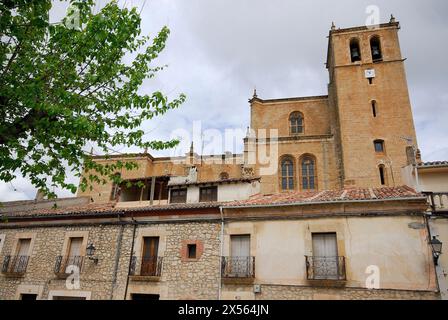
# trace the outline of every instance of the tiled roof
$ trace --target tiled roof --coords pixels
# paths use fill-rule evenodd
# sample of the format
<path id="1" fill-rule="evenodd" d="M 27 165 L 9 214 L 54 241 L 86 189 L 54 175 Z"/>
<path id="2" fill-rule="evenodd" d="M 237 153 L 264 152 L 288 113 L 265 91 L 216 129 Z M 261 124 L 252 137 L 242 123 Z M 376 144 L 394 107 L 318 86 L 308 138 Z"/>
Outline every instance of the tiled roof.
<path id="1" fill-rule="evenodd" d="M 218 208 L 223 203 L 219 202 L 189 203 L 185 203 L 161 205 L 122 208 L 116 208 L 114 202 L 108 202 L 110 203 L 98 204 L 91 204 L 84 206 L 74 207 L 39 209 L 34 210 L 11 212 L 6 212 L 0 215 L 0 216 L 15 217 L 39 217 L 62 216 L 81 216 L 114 214 L 130 212 L 158 211 L 181 210 L 208 208 Z"/>
<path id="2" fill-rule="evenodd" d="M 432 162 L 426 162 L 419 164 L 419 167 L 435 167 L 448 166 L 448 161 L 434 161 Z"/>
<path id="3" fill-rule="evenodd" d="M 108 203 L 100 204 L 92 203 L 87 205 L 79 206 L 63 207 L 43 208 L 39 209 L 25 210 L 21 211 L 16 209 L 13 211 L 9 211 L 5 210 L 1 215 L 2 216 L 12 217 L 31 216 L 46 216 L 61 215 L 84 214 L 96 214 L 107 213 L 112 211 L 116 211 L 115 207 L 114 209 L 115 203 Z"/>
<path id="4" fill-rule="evenodd" d="M 224 207 L 242 207 L 290 204 L 309 204 L 325 202 L 332 203 L 330 202 L 365 201 L 401 199 L 408 199 L 410 198 L 421 199 L 425 198 L 422 194 L 418 193 L 413 189 L 407 186 L 402 186 L 398 187 L 368 188 L 352 188 L 340 190 L 315 192 L 287 192 L 269 195 L 256 195 L 247 200 L 230 202 L 225 204 Z"/>
<path id="5" fill-rule="evenodd" d="M 331 191 L 311 192 L 289 192 L 270 195 L 256 195 L 247 200 L 240 201 L 222 202 L 186 203 L 159 205 L 135 207 L 124 207 L 117 208 L 115 202 L 100 204 L 91 203 L 87 205 L 58 208 L 59 207 L 41 209 L 6 211 L 0 215 L 0 217 L 29 217 L 78 216 L 101 215 L 114 214 L 130 212 L 140 212 L 182 210 L 210 208 L 229 207 L 259 206 L 270 205 L 293 204 L 310 204 L 322 202 L 360 201 L 396 199 L 407 199 L 411 198 L 420 199 L 424 199 L 424 196 L 407 186 L 399 187 L 369 188 L 355 188 Z"/>
<path id="6" fill-rule="evenodd" d="M 122 211 L 127 212 L 151 211 L 161 211 L 178 210 L 191 209 L 214 208 L 218 208 L 224 203 L 220 202 L 202 202 L 198 203 L 180 203 L 176 204 L 158 205 L 148 206 L 144 207 L 126 208 L 121 208 Z"/>

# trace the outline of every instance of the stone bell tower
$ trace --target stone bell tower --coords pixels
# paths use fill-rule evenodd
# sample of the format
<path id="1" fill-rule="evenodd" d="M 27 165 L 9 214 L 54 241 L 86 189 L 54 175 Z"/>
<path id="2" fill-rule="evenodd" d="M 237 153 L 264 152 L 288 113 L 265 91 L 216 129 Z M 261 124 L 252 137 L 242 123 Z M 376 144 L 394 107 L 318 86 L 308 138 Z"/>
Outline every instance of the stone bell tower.
<path id="1" fill-rule="evenodd" d="M 404 59 L 401 54 L 398 35 L 400 25 L 392 15 L 390 22 L 374 27 L 365 26 L 342 29 L 338 29 L 333 25 L 329 34 L 327 65 L 330 80 L 329 87 L 329 101 L 334 111 L 335 122 L 334 126 L 336 139 L 339 141 L 338 146 L 340 179 L 343 186 L 372 187 L 402 185 L 401 168 L 409 163 L 409 148 L 418 149 L 405 71 Z"/>

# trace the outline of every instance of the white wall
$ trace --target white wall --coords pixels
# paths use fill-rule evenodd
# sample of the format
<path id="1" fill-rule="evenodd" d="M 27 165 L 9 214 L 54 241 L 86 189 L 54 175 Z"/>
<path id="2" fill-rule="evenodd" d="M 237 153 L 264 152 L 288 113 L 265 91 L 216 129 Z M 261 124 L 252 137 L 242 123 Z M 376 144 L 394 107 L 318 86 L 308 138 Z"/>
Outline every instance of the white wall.
<path id="1" fill-rule="evenodd" d="M 260 181 L 255 181 L 251 183 L 244 182 L 242 183 L 226 183 L 218 185 L 217 198 L 218 201 L 222 202 L 248 199 L 251 196 L 260 192 Z M 199 201 L 200 195 L 199 191 L 201 187 L 194 185 L 189 185 L 187 192 L 187 203 L 198 203 Z"/>
<path id="2" fill-rule="evenodd" d="M 199 187 L 195 185 L 189 185 L 187 189 L 187 203 L 198 203 L 199 201 Z"/>
<path id="3" fill-rule="evenodd" d="M 419 171 L 419 180 L 422 191 L 439 192 L 448 192 L 448 172 L 423 172 Z"/>
<path id="4" fill-rule="evenodd" d="M 222 184 L 218 186 L 218 201 L 225 201 L 244 200 L 255 194 L 260 192 L 260 185 L 259 181 L 255 181 L 251 183 L 242 183 L 234 184 L 236 183 L 226 184 Z"/>
<path id="5" fill-rule="evenodd" d="M 230 255 L 229 249 L 230 235 L 235 234 L 251 234 L 251 255 L 256 257 L 256 283 L 262 284 L 307 285 L 306 276 L 305 255 L 312 256 L 312 232 L 337 232 L 338 255 L 346 257 L 347 280 L 347 286 L 358 287 L 365 287 L 367 277 L 366 268 L 372 265 L 378 266 L 380 273 L 380 289 L 429 290 L 435 289 L 435 274 L 431 259 L 431 252 L 426 239 L 427 232 L 424 226 L 419 229 L 410 228 L 409 223 L 416 223 L 423 224 L 423 217 L 352 217 L 348 218 L 327 218 L 300 220 L 241 222 L 229 222 L 225 229 L 224 256 Z"/>
<path id="6" fill-rule="evenodd" d="M 418 179 L 419 191 L 428 192 L 448 192 L 448 168 L 420 168 L 418 171 Z M 417 190 L 417 182 L 415 178 L 415 171 L 412 165 L 402 168 L 402 177 L 405 184 Z"/>

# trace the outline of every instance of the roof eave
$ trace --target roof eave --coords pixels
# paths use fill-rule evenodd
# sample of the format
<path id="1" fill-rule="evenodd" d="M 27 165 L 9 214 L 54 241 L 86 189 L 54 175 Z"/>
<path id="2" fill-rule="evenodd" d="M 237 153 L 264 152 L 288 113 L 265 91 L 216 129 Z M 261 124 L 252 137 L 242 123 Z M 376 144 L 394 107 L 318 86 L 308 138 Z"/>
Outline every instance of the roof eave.
<path id="1" fill-rule="evenodd" d="M 229 209 L 252 208 L 261 208 L 282 207 L 299 206 L 314 205 L 337 204 L 357 203 L 380 202 L 402 201 L 419 200 L 426 200 L 425 195 L 420 197 L 403 197 L 380 199 L 382 198 L 374 199 L 352 200 L 341 200 L 319 201 L 304 202 L 282 203 L 270 204 L 244 205 L 222 206 L 223 209 Z"/>

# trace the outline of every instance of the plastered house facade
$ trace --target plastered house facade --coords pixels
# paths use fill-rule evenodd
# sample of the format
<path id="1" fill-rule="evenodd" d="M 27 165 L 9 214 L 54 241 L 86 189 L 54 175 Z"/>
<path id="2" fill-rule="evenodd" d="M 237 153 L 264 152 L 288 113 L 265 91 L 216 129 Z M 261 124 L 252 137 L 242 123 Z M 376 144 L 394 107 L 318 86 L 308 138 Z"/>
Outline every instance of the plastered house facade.
<path id="1" fill-rule="evenodd" d="M 79 191 L 77 198 L 5 204 L 0 210 L 3 222 L 0 226 L 0 258 L 3 263 L 0 279 L 0 299 L 329 299 L 439 299 L 440 295 L 426 215 L 428 210 L 427 197 L 410 187 L 402 169 L 420 161 L 404 66 L 398 39 L 399 23 L 393 19 L 375 29 L 360 27 L 341 29 L 331 28 L 328 39 L 327 66 L 329 73 L 328 96 L 262 99 L 255 93 L 249 101 L 251 118 L 242 154 L 198 155 L 193 147 L 183 158 L 156 158 L 147 153 L 94 158 L 97 162 L 136 161 L 138 169 L 118 172 L 124 183 L 94 184 L 92 190 Z"/>

